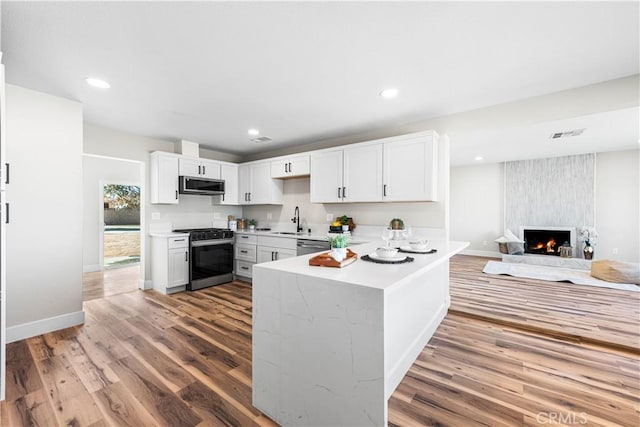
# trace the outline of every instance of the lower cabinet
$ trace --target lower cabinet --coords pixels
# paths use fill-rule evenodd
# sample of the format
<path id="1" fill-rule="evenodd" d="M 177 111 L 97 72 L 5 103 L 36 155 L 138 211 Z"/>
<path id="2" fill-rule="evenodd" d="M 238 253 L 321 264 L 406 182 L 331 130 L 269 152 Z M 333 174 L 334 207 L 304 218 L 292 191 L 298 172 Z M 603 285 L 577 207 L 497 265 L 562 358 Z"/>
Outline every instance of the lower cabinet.
<path id="1" fill-rule="evenodd" d="M 153 287 L 156 291 L 167 294 L 184 291 L 189 281 L 189 238 L 187 234 L 182 235 L 162 236 L 164 235 L 152 236 L 152 277 Z"/>
<path id="2" fill-rule="evenodd" d="M 247 278 L 252 278 L 252 268 L 254 264 L 258 263 L 275 261 L 287 258 L 295 257 L 297 252 L 297 241 L 295 238 L 255 235 L 236 233 L 235 254 L 235 275 Z"/>

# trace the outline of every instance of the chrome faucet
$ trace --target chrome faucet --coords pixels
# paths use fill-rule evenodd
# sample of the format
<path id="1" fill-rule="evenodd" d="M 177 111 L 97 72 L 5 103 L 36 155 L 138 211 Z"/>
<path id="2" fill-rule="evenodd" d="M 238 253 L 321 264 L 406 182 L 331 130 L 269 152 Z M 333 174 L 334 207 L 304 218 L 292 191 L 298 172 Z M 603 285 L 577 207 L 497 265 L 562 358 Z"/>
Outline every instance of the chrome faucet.
<path id="1" fill-rule="evenodd" d="M 302 227 L 300 225 L 300 217 L 299 208 L 300 207 L 296 206 L 294 212 L 294 217 L 290 220 L 294 223 L 296 223 L 296 232 L 300 232 L 302 231 Z"/>

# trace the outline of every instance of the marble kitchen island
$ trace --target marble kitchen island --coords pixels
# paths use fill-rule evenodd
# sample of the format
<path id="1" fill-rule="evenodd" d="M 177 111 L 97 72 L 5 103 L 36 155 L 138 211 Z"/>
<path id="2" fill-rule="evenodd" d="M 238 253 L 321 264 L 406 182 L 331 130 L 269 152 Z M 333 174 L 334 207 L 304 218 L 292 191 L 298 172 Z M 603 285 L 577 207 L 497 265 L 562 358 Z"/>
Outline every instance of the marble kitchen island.
<path id="1" fill-rule="evenodd" d="M 432 241 L 428 247 L 438 249 L 436 254 L 410 254 L 416 261 L 403 264 L 378 264 L 359 260 L 343 269 L 308 266 L 309 255 L 254 265 L 253 273 L 253 405 L 283 426 L 387 426 L 387 401 L 445 316 L 450 303 L 449 286 L 449 258 L 469 245 L 464 242 Z M 370 243 L 350 247 L 360 257 L 374 251 L 380 243 Z"/>

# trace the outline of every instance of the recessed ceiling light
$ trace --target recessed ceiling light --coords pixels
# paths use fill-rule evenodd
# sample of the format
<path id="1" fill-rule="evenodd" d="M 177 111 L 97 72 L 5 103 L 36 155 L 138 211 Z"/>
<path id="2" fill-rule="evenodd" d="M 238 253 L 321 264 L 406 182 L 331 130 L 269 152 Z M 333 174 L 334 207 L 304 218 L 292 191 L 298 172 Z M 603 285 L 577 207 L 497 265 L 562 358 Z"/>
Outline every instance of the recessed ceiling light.
<path id="1" fill-rule="evenodd" d="M 394 88 L 389 88 L 380 92 L 380 96 L 387 99 L 396 97 L 398 93 L 398 90 Z"/>
<path id="2" fill-rule="evenodd" d="M 252 136 L 256 136 L 260 134 L 259 130 L 255 129 L 249 129 L 248 132 L 248 134 Z"/>
<path id="3" fill-rule="evenodd" d="M 481 156 L 476 156 L 474 159 L 474 160 L 479 161 L 483 160 L 483 157 Z"/>
<path id="4" fill-rule="evenodd" d="M 103 80 L 95 78 L 85 78 L 86 82 L 90 85 L 99 88 L 103 89 L 107 89 L 111 87 L 110 84 Z"/>

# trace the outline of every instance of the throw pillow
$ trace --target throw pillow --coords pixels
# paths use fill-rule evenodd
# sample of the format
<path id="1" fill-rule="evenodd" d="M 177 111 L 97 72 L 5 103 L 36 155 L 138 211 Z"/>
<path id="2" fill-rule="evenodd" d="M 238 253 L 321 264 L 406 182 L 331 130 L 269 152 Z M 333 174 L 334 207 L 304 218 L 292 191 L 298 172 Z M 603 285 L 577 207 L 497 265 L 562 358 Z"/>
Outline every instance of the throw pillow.
<path id="1" fill-rule="evenodd" d="M 625 262 L 609 260 L 598 260 L 591 263 L 591 276 L 603 280 L 616 283 L 632 283 L 640 286 L 640 264 L 636 263 Z"/>

